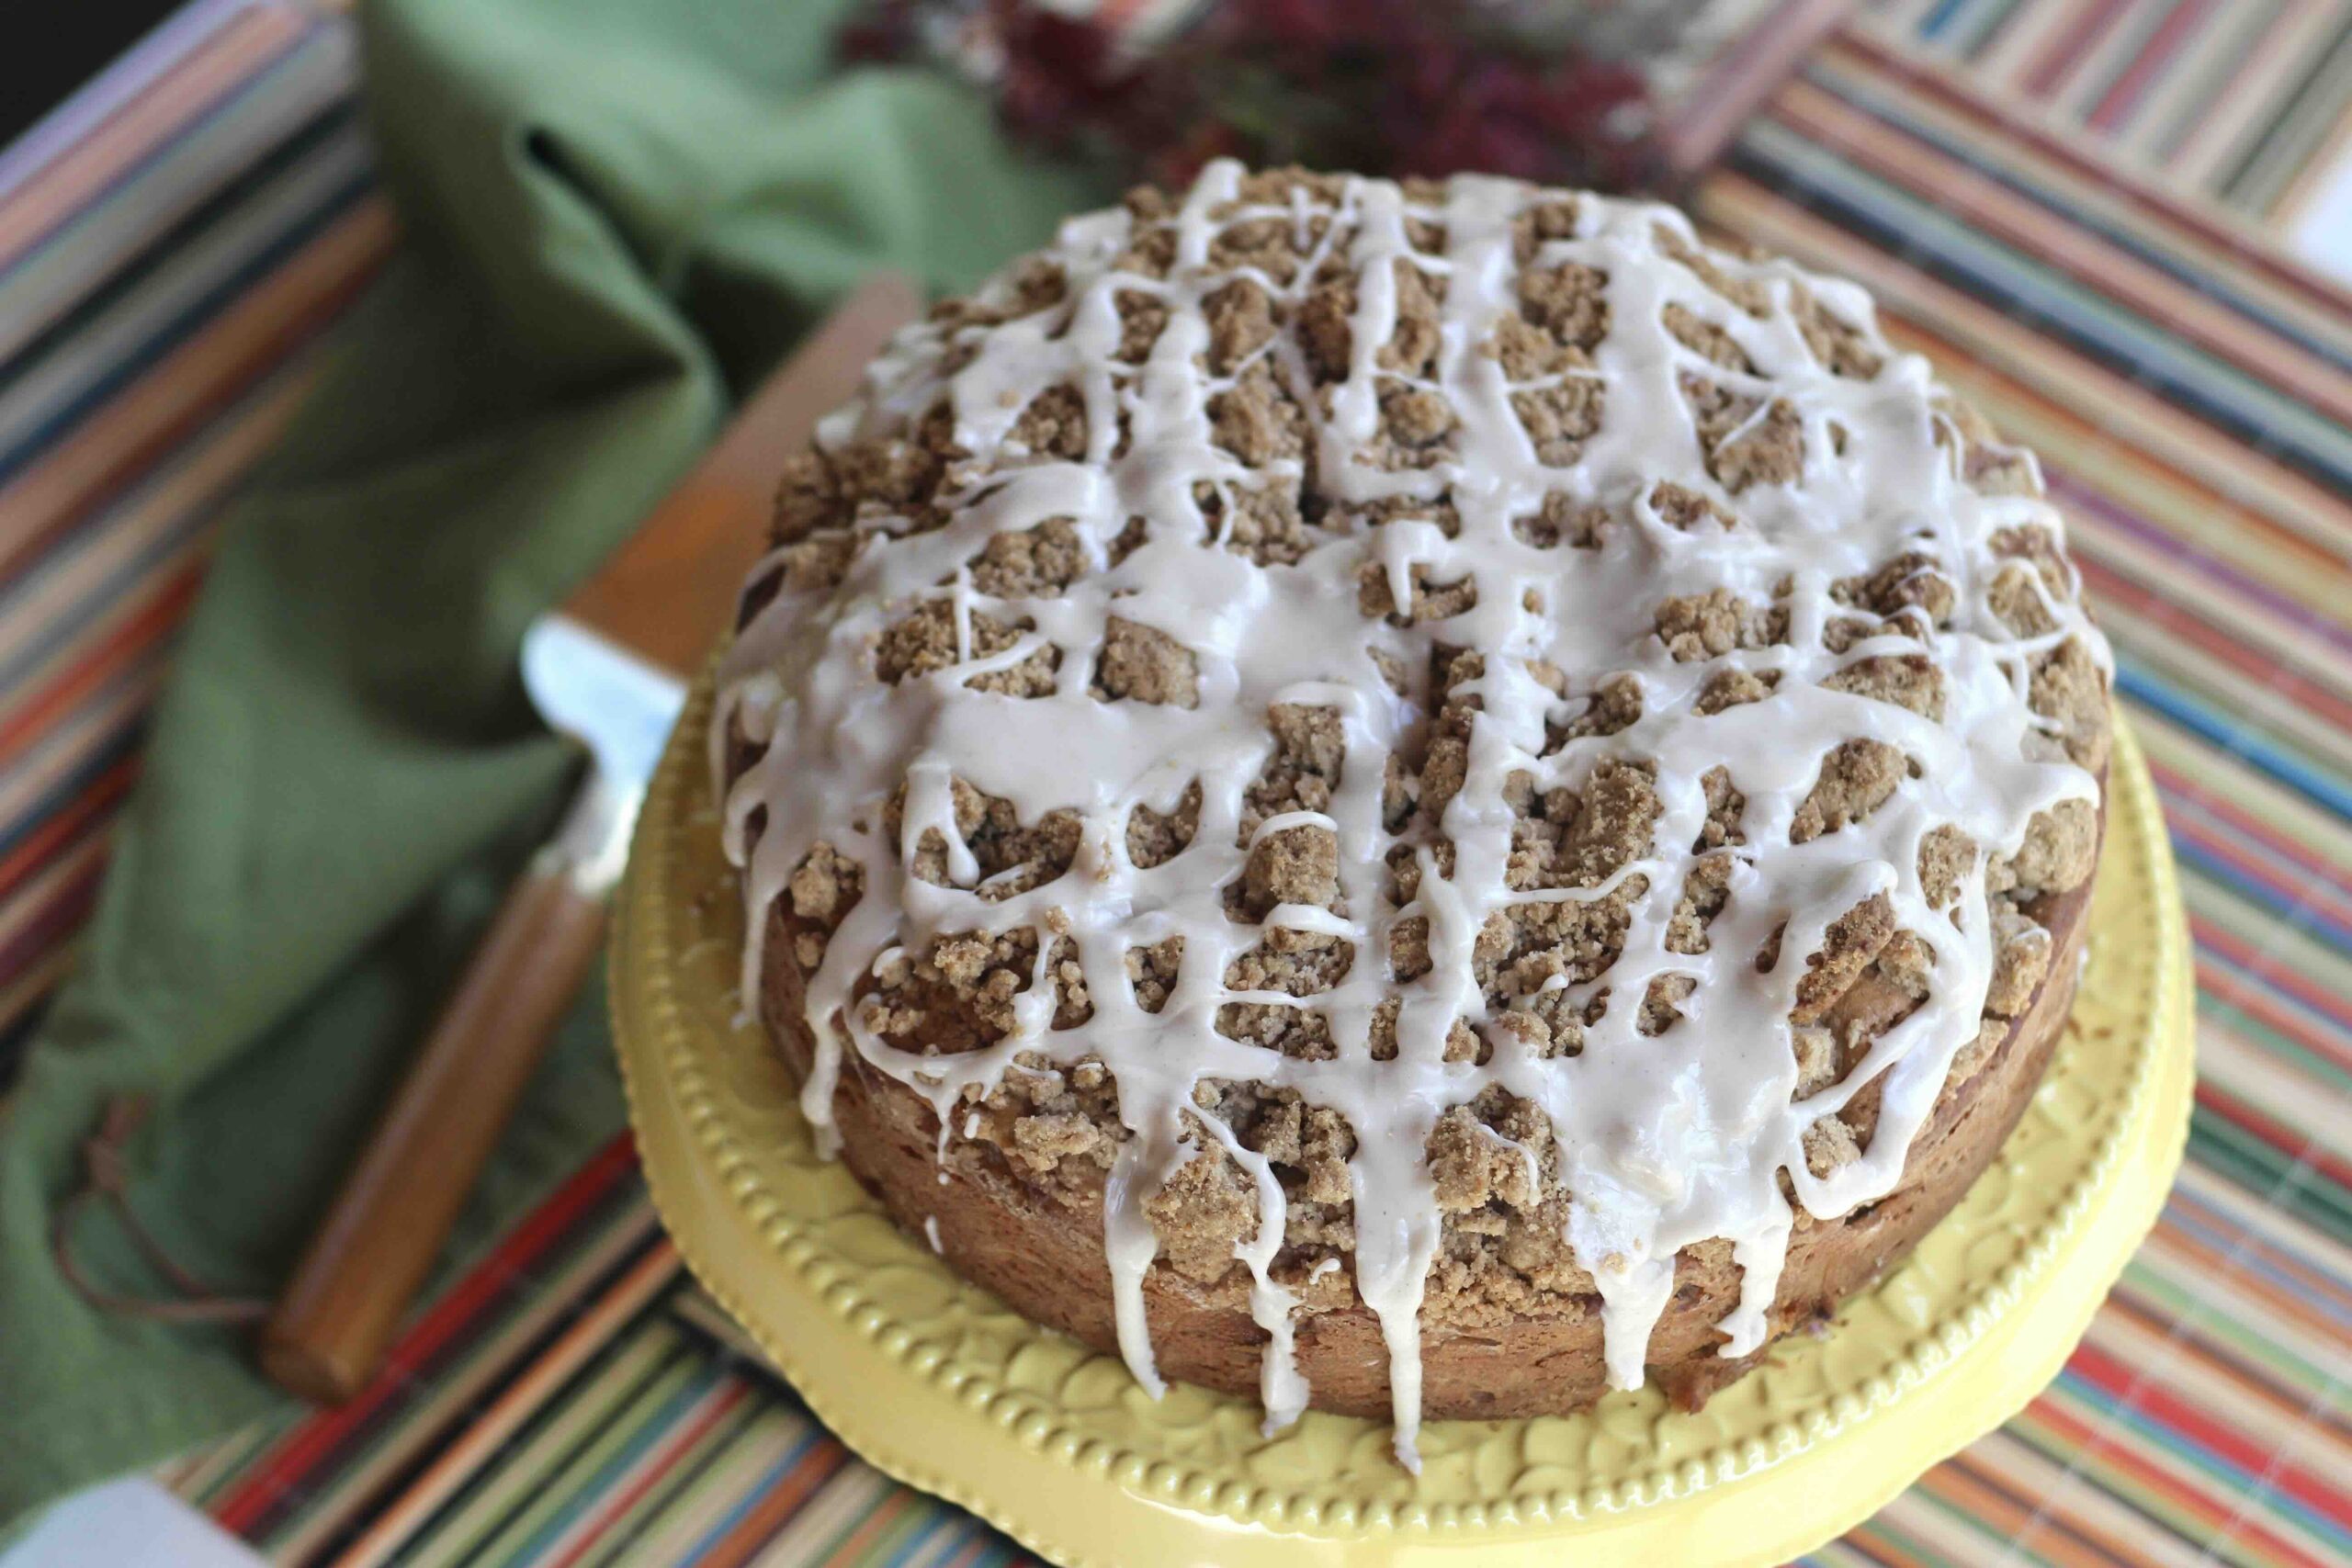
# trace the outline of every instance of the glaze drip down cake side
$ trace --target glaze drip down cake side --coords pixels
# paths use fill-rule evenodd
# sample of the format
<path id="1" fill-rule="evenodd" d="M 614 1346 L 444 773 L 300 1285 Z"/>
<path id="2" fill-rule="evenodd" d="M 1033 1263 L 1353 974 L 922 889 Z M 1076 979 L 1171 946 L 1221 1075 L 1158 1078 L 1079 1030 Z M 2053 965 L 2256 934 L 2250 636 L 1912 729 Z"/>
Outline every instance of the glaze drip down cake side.
<path id="1" fill-rule="evenodd" d="M 1650 1379 L 1693 1404 L 1903 1256 L 1989 1162 L 2038 1083 L 2070 1006 L 2101 824 L 2109 670 L 2034 463 L 1883 335 L 1855 287 L 1706 244 L 1673 209 L 1479 178 L 1397 183 L 1216 164 L 1181 196 L 1142 189 L 902 333 L 783 478 L 772 550 L 752 577 L 711 738 L 750 931 L 741 984 L 802 1083 L 808 1118 L 901 1223 L 1023 1314 L 1122 1355 L 1148 1388 L 1169 1377 L 1258 1395 L 1277 1426 L 1308 1406 L 1392 1417 L 1408 1464 L 1419 1419 L 1563 1413 Z"/>

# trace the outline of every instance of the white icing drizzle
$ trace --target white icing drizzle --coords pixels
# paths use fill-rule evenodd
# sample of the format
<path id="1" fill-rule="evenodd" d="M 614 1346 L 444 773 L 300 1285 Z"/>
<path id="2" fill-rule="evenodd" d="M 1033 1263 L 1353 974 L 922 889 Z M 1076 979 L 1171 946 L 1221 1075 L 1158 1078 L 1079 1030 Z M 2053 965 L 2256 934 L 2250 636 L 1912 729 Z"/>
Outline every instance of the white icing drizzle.
<path id="1" fill-rule="evenodd" d="M 1071 220 L 1045 255 L 1068 276 L 1060 304 L 983 329 L 927 322 L 901 333 L 854 402 L 820 428 L 820 447 L 902 432 L 944 393 L 981 479 L 929 533 L 884 525 L 826 595 L 779 594 L 745 627 L 723 672 L 713 764 L 732 733 L 759 753 L 726 797 L 727 851 L 744 870 L 746 998 L 758 996 L 764 913 L 819 840 L 860 866 L 865 885 L 806 987 L 816 1051 L 802 1105 L 827 1136 L 844 1050 L 909 1087 L 939 1111 L 944 1153 L 966 1089 L 989 1089 L 1021 1055 L 1107 1066 L 1127 1132 L 1107 1181 L 1104 1221 L 1120 1345 L 1139 1382 L 1159 1393 L 1142 1286 L 1158 1250 L 1145 1202 L 1210 1137 L 1256 1184 L 1261 1228 L 1238 1248 L 1267 1346 L 1262 1386 L 1270 1430 L 1307 1404 L 1291 1348 L 1294 1294 L 1273 1277 L 1286 1207 L 1272 1165 L 1190 1104 L 1204 1078 L 1290 1088 L 1351 1123 L 1356 1288 L 1387 1338 L 1398 1455 L 1416 1465 L 1421 1299 L 1442 1224 L 1423 1150 L 1441 1113 L 1499 1084 L 1549 1118 L 1572 1199 L 1567 1236 L 1600 1292 L 1610 1381 L 1637 1387 L 1679 1247 L 1725 1236 L 1744 1279 L 1724 1354 L 1761 1345 L 1792 1224 L 1781 1173 L 1809 1212 L 1830 1217 L 1888 1192 L 1959 1047 L 1975 1035 L 1993 963 L 1981 853 L 1954 908 L 1931 908 L 1917 870 L 1922 837 L 1952 823 L 1994 854 L 2015 852 L 2035 811 L 2097 794 L 2026 704 L 2027 660 L 2074 636 L 2108 656 L 2074 599 L 2045 595 L 2054 633 L 2019 641 L 1986 607 L 1996 530 L 2064 525 L 2041 499 L 1981 495 L 1962 482 L 1927 363 L 1886 348 L 1866 295 L 1781 261 L 1711 260 L 1770 291 L 1773 309 L 1751 318 L 1659 249 L 1657 228 L 1696 243 L 1674 209 L 1578 195 L 1574 237 L 1544 242 L 1529 266 L 1576 261 L 1603 271 L 1611 331 L 1591 354 L 1606 412 L 1572 467 L 1539 463 L 1486 339 L 1518 307 L 1512 217 L 1555 193 L 1495 179 L 1455 178 L 1442 205 L 1417 205 L 1386 181 L 1348 180 L 1320 246 L 1344 232 L 1357 283 L 1351 372 L 1318 415 L 1300 345 L 1284 331 L 1261 351 L 1308 412 L 1327 539 L 1295 565 L 1261 567 L 1212 539 L 1193 486 L 1247 486 L 1253 474 L 1209 438 L 1206 298 L 1239 275 L 1294 304 L 1310 286 L 1319 254 L 1283 280 L 1207 265 L 1223 222 L 1275 217 L 1311 235 L 1307 199 L 1235 209 L 1240 170 L 1207 169 L 1175 217 L 1176 263 L 1164 280 L 1111 269 L 1136 224 L 1124 210 Z M 1264 715 L 1277 702 L 1336 709 L 1348 751 L 1327 811 L 1278 816 L 1258 832 L 1320 827 L 1338 838 L 1340 909 L 1280 906 L 1264 921 L 1344 936 L 1357 958 L 1334 989 L 1306 998 L 1223 990 L 1227 964 L 1264 934 L 1227 916 L 1244 793 L 1272 750 Z M 1613 995 L 1575 1055 L 1539 1060 L 1490 1021 L 1471 950 L 1488 916 L 1518 901 L 1599 897 L 1645 877 L 1615 962 L 1574 996 Z M 1891 898 L 1899 928 L 1937 933 L 1929 996 L 1837 1085 L 1799 1102 L 1788 1012 L 1828 923 L 1871 893 Z M 1037 930 L 1038 964 L 1008 1038 L 961 1055 L 913 1055 L 873 1034 L 852 1001 L 874 965 L 947 932 Z M 1382 764 L 1429 716 L 1384 683 L 1369 649 L 1423 662 L 1436 642 L 1484 654 L 1466 780 L 1443 814 L 1453 875 L 1422 849 L 1419 897 L 1402 909 L 1387 902 Z M 1603 757 L 1654 760 L 1661 812 L 1649 852 L 1600 886 L 1510 892 L 1509 774 L 1576 790 Z M 1922 649 L 1903 627 L 1833 654 L 1822 645 L 1831 585 L 1918 548 L 1958 589 L 1951 623 L 1928 639 L 1948 685 L 1941 721 L 1818 683 L 1855 660 Z M 1433 468 L 1385 472 L 1357 459 L 1377 433 L 1399 257 L 1447 280 L 1433 377 L 1459 421 L 1451 455 Z M 1679 372 L 1792 406 L 1805 430 L 1803 476 L 1730 495 L 1711 477 Z M 1023 822 L 1074 808 L 1084 832 L 1067 874 L 995 902 L 977 896 L 978 862 L 954 829 L 953 778 L 1012 802 Z M 1707 812 L 1701 775 L 1725 761 L 1747 803 L 1729 895 L 1702 954 L 1668 952 L 1664 937 Z M 1197 708 L 1095 700 L 1086 680 L 1113 612 L 1178 637 L 1198 656 Z M 1785 643 L 1677 664 L 1654 633 L 1657 600 L 1722 587 L 1758 604 L 1787 580 Z M 1893 743 L 1920 765 L 1865 821 L 1792 845 L 1788 828 L 1832 746 L 1859 736 Z M 1096 569 L 1055 597 L 996 602 L 975 591 L 966 565 L 995 532 L 1071 519 Z M 873 672 L 876 637 L 922 599 L 945 596 L 966 656 L 975 611 L 1033 623 L 1008 649 L 890 686 Z M 1233 999 L 1312 1007 L 1329 1019 L 1336 1057 L 1300 1061 L 1217 1033 L 1217 1007 Z M 1418 564 L 1437 582 L 1476 579 L 1473 608 L 1405 631 L 1360 614 L 1354 584 L 1370 561 L 1406 604 Z M 1024 405 L 1059 384 L 1083 395 L 1091 447 L 1080 462 L 1042 462 L 1007 443 Z M 1806 1169 L 1803 1132 L 1874 1079 L 1885 1085 L 1877 1133 L 1860 1158 L 1819 1179 Z M 1799 284 L 1886 359 L 1871 378 L 1838 378 L 1809 354 L 1788 305 Z M 1148 870 L 1128 861 L 1125 824 L 1138 804 L 1165 813 L 1195 779 L 1203 795 L 1192 847 Z M 1598 548 L 1535 547 L 1511 531 L 1555 490 L 1619 518 Z M 1643 716 L 1627 728 L 1545 750 L 1546 723 L 1572 716 L 1604 677 L 1638 679 Z M 1073 941 L 1094 1006 L 1085 1025 L 1053 1031 L 1046 929 Z M 1760 373 L 1750 379 L 1693 355 L 1660 322 L 1669 303 L 1731 335 Z M 1049 643 L 1062 649 L 1057 691 L 1027 701 L 968 689 L 973 674 L 1015 666 Z M 1124 976 L 1126 949 L 1184 939 L 1172 996 L 1147 1014 Z M 1160 299 L 1169 321 L 1140 367 L 1117 363 L 1120 289 Z M 1713 498 L 1739 518 L 1734 529 L 1677 530 L 1647 499 L 1662 479 Z M 1702 717 L 1692 707 L 1701 682 L 1727 666 L 1781 673 L 1770 696 Z M 1429 520 L 1350 521 L 1349 504 L 1444 491 L 1460 513 L 1458 537 Z M 1637 999 L 1664 975 L 1695 980 L 1680 1021 L 1655 1037 L 1636 1032 Z M 1425 916 L 1432 969 L 1408 983 L 1387 977 L 1390 928 Z M 916 879 L 911 848 L 928 827 L 947 844 L 952 888 Z M 1457 1018 L 1487 1034 L 1489 1063 L 1446 1062 L 1443 1042 Z M 1369 1055 L 1374 1010 L 1400 997 L 1394 1060 Z M 1408 219 L 1444 224 L 1442 256 L 1410 249 Z M 903 854 L 882 829 L 885 801 L 905 784 Z M 1105 547 L 1138 516 L 1147 538 L 1114 569 Z M 1760 974 L 1750 960 L 1785 921 L 1781 963 Z M 1539 660 L 1569 673 L 1565 701 L 1530 672 Z"/>

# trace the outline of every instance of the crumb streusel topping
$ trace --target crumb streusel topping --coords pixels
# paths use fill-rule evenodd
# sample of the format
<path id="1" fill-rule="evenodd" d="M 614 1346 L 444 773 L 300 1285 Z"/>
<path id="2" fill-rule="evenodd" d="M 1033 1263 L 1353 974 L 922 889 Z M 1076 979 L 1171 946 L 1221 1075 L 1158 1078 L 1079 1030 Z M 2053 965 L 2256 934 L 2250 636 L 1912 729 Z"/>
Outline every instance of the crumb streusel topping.
<path id="1" fill-rule="evenodd" d="M 1398 184 L 1215 165 L 1180 199 L 1143 190 L 901 336 L 788 472 L 750 618 L 724 671 L 714 754 L 742 765 L 725 799 L 727 850 L 745 873 L 747 998 L 772 961 L 796 966 L 817 1052 L 803 1106 L 824 1130 L 845 1050 L 931 1101 L 942 1143 L 984 1139 L 1032 1177 L 1098 1187 L 1124 1353 L 1156 1391 L 1142 1281 L 1153 1264 L 1240 1291 L 1268 1337 L 1261 1383 L 1271 1426 L 1306 1405 L 1291 1348 L 1296 1314 L 1362 1299 L 1386 1336 L 1400 1455 L 1412 1462 L 1423 1311 L 1521 1311 L 1598 1298 L 1611 1382 L 1634 1387 L 1682 1251 L 1726 1247 L 1742 1278 L 1722 1353 L 1759 1347 L 1792 1225 L 1884 1196 L 1948 1077 L 1971 1072 L 2034 992 L 2051 949 L 2031 906 L 2090 874 L 2109 671 L 2035 468 L 1883 338 L 1856 287 L 1703 245 L 1674 209 L 1476 177 Z"/>

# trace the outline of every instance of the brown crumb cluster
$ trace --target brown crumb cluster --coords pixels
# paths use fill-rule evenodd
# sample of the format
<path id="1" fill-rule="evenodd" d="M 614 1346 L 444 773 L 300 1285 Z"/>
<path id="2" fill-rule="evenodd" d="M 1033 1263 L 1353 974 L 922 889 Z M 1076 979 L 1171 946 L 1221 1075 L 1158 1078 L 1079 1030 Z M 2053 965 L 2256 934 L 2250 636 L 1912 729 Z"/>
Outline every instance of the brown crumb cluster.
<path id="1" fill-rule="evenodd" d="M 1101 701 L 1126 700 L 1186 708 L 1196 707 L 1199 702 L 1197 657 L 1187 647 L 1162 630 L 1113 616 L 1108 622 L 1102 648 L 1090 690 Z"/>
<path id="2" fill-rule="evenodd" d="M 1447 287 L 1442 200 L 1408 209 L 1414 255 L 1388 261 L 1386 281 L 1360 276 L 1334 223 L 1339 179 L 1286 170 L 1249 175 L 1205 261 L 1231 277 L 1204 300 L 1207 434 L 1233 472 L 1191 488 L 1197 544 L 1280 572 L 1333 540 L 1414 518 L 1457 537 L 1463 520 L 1435 468 L 1460 453 L 1458 413 L 1434 388 Z M 1222 889 L 1227 919 L 1259 931 L 1220 977 L 1216 1032 L 1279 1059 L 1328 1061 L 1341 1046 L 1317 1001 L 1362 964 L 1408 988 L 1433 966 L 1426 917 L 1386 922 L 1385 951 L 1264 921 L 1285 906 L 1350 914 L 1337 837 L 1324 826 L 1265 827 L 1278 816 L 1326 812 L 1354 768 L 1378 775 L 1392 847 L 1381 898 L 1401 907 L 1453 862 L 1445 818 L 1468 776 L 1483 660 L 1443 643 L 1445 622 L 1479 609 L 1476 580 L 1414 561 L 1403 584 L 1368 565 L 1353 585 L 1369 655 L 1422 716 L 1396 755 L 1353 755 L 1338 710 L 1284 703 L 1265 713 L 1266 759 L 1239 801 L 1240 874 Z M 1575 1055 L 1603 1008 L 1632 1007 L 1648 1037 L 1680 1021 L 1693 982 L 1668 974 L 1638 995 L 1570 1003 L 1568 990 L 1607 976 L 1650 883 L 1623 870 L 1653 853 L 1665 807 L 1654 762 L 1608 753 L 1573 791 L 1511 775 L 1508 902 L 1475 933 L 1471 959 L 1487 1017 L 1442 1031 L 1447 1061 Z M 1813 359 L 1834 376 L 1869 380 L 1884 367 L 1871 332 L 1799 286 L 1779 298 L 1728 256 L 1661 226 L 1658 245 L 1709 297 L 1662 312 L 1709 493 L 1665 482 L 1605 503 L 1559 487 L 1510 525 L 1529 549 L 1594 552 L 1642 526 L 1711 538 L 1741 527 L 1742 497 L 1834 460 L 1740 345 L 1739 333 L 1785 307 Z M 1039 640 L 1039 604 L 1122 565 L 1148 538 L 1141 518 L 1105 547 L 1061 516 L 979 542 L 953 579 L 895 611 L 869 650 L 874 679 L 894 686 L 936 678 L 1012 702 L 1071 691 L 1100 702 L 1195 709 L 1204 698 L 1199 658 L 1177 633 L 1114 615 L 1094 647 Z M 1278 1276 L 1313 1307 L 1341 1304 L 1353 1291 L 1352 1131 L 1338 1114 L 1264 1080 L 1197 1085 L 1183 1163 L 1148 1203 L 1170 1268 L 1199 1284 L 1233 1286 L 1259 1222 L 1258 1192 L 1225 1141 L 1272 1160 L 1288 1204 Z M 775 504 L 775 571 L 760 593 L 824 594 L 846 581 L 868 539 L 938 530 L 1002 468 L 1111 456 L 1129 432 L 1092 428 L 1079 389 L 1058 384 L 1033 397 L 986 465 L 960 447 L 944 401 L 901 429 L 792 459 Z M 1596 1312 L 1594 1281 L 1568 1250 L 1562 1157 L 1541 1110 L 1492 1087 L 1440 1116 L 1425 1152 L 1444 1224 L 1430 1299 L 1457 1324 Z M 1126 949 L 1123 974 L 1087 976 L 1052 914 L 1004 932 L 962 931 L 890 957 L 859 983 L 860 1022 L 898 1049 L 944 1055 L 985 1048 L 1012 1033 L 1019 998 L 1046 987 L 1057 1030 L 1087 1021 L 1101 987 L 1125 984 L 1148 1014 L 1166 1009 L 1184 977 L 1182 938 Z M 1575 200 L 1532 205 L 1515 223 L 1516 300 L 1476 342 L 1537 462 L 1570 470 L 1611 414 L 1593 355 L 1611 332 L 1611 277 L 1544 247 L 1576 233 Z M 1955 1079 L 1978 1070 L 2050 972 L 2053 942 L 2035 913 L 2089 878 L 2099 839 L 2096 808 L 2075 801 L 2036 815 L 2016 853 L 1996 856 L 1949 826 L 1925 836 L 1917 874 L 1939 910 L 1984 857 L 1996 958 L 1983 1033 L 1954 1063 Z M 1758 964 L 1796 964 L 1795 1100 L 1838 1085 L 1878 1037 L 1923 1002 L 1939 931 L 1904 931 L 1883 895 L 1839 912 L 1813 953 L 1758 953 Z M 1962 615 L 1962 570 L 1925 543 L 1833 583 L 1820 645 L 1840 660 L 1826 689 L 1939 720 L 1952 696 L 1934 643 Z M 1983 611 L 2033 649 L 2023 681 L 2048 753 L 2101 771 L 2109 749 L 2107 680 L 2081 639 L 2052 637 L 2079 585 L 2052 535 L 2022 526 L 1997 538 Z M 989 1094 L 968 1091 L 953 1135 L 1046 1189 L 1098 1190 L 1123 1140 L 1116 1081 L 1098 1060 L 1062 1065 L 1029 1054 Z M 1787 582 L 1753 598 L 1722 588 L 1658 597 L 1647 623 L 1673 664 L 1697 666 L 1681 698 L 1702 716 L 1730 715 L 1775 693 L 1792 626 Z M 1079 859 L 1080 818 L 1059 811 L 1033 823 L 959 778 L 951 784 L 955 825 L 992 901 L 1050 887 Z M 1917 778 L 1920 764 L 1861 724 L 1826 754 L 1785 832 L 1801 844 L 1865 823 Z M 1674 903 L 1668 951 L 1707 953 L 1751 824 L 1734 760 L 1703 776 L 1707 813 Z M 1172 197 L 1132 192 L 1113 360 L 1138 376 L 1170 325 L 1163 287 L 1178 267 Z M 794 871 L 777 911 L 789 960 L 807 976 L 865 889 L 857 865 L 822 843 Z M 1544 753 L 1625 734 L 1657 698 L 1638 677 L 1604 671 L 1536 672 L 1553 689 Z M 1069 309 L 1060 268 L 1035 262 L 987 296 L 938 306 L 953 368 L 1001 323 Z M 1963 480 L 1986 495 L 2040 494 L 2035 465 L 1955 398 L 1935 434 Z M 1342 462 L 1420 487 L 1370 502 L 1340 486 L 1316 438 L 1340 381 L 1373 377 L 1374 434 Z M 1120 846 L 1140 872 L 1170 866 L 1193 845 L 1204 806 L 1196 783 L 1165 809 L 1134 807 Z M 1877 1115 L 1874 1088 L 1806 1134 L 1807 1164 L 1825 1174 L 1866 1151 Z M 956 886 L 949 844 L 927 826 L 908 858 L 917 879 Z M 1357 341 L 1367 283 L 1394 291 L 1393 323 L 1383 342 Z M 1401 1002 L 1392 996 L 1371 1020 L 1372 1056 L 1396 1055 Z M 907 831 L 903 789 L 881 813 L 892 845 Z"/>
<path id="3" fill-rule="evenodd" d="M 1257 1189 L 1207 1123 L 1213 1118 L 1240 1146 L 1271 1161 L 1284 1189 L 1285 1247 L 1280 1269 L 1287 1283 L 1303 1284 L 1326 1258 L 1351 1265 L 1354 1240 L 1349 1158 L 1355 1153 L 1355 1134 L 1343 1117 L 1325 1108 L 1308 1104 L 1294 1090 L 1263 1083 L 1211 1080 L 1197 1085 L 1188 1141 L 1193 1154 L 1146 1204 L 1169 1262 L 1177 1272 L 1205 1285 L 1225 1280 L 1234 1267 L 1233 1245 L 1255 1235 L 1260 1222 Z"/>
<path id="4" fill-rule="evenodd" d="M 978 864 L 981 897 L 999 901 L 1057 879 L 1067 872 L 1077 851 L 1080 830 L 1080 816 L 1069 810 L 1049 813 L 1031 826 L 1019 823 L 1012 802 L 984 794 L 959 778 L 950 783 L 955 828 Z M 918 879 L 942 886 L 953 886 L 948 845 L 936 827 L 925 827 L 916 844 L 910 868 Z M 884 828 L 895 841 L 901 839 L 905 790 L 899 791 L 884 812 Z"/>
<path id="5" fill-rule="evenodd" d="M 876 965 L 859 1010 L 865 1027 L 897 1049 L 946 1055 L 983 1048 L 1015 1032 L 1014 999 L 1031 988 L 1037 970 L 1038 933 L 1028 927 L 994 934 L 977 931 L 944 934 L 924 952 L 898 953 Z M 1047 979 L 1055 993 L 1054 1028 L 1073 1028 L 1091 1018 L 1091 1003 L 1077 964 L 1074 943 L 1057 938 L 1047 954 Z"/>
<path id="6" fill-rule="evenodd" d="M 972 1130 L 965 1148 L 995 1150 L 1025 1179 L 1057 1190 L 1081 1191 L 1106 1174 L 1117 1153 L 1118 1103 L 1117 1082 L 1100 1061 L 1090 1056 L 1064 1067 L 1037 1053 L 1023 1053 L 993 1091 L 967 1090 L 956 1113 L 960 1124 Z"/>
<path id="7" fill-rule="evenodd" d="M 1754 649 L 1786 640 L 1788 628 L 1784 607 L 1761 608 L 1719 587 L 1701 595 L 1681 595 L 1660 602 L 1655 615 L 1657 635 L 1677 662 L 1716 659 L 1736 649 Z"/>
<path id="8" fill-rule="evenodd" d="M 1035 623 L 1026 619 L 1007 622 L 977 611 L 970 614 L 961 643 L 953 605 L 944 600 L 927 601 L 883 633 L 876 655 L 876 674 L 891 685 L 976 660 L 988 660 L 1016 647 Z M 970 689 L 1015 697 L 1045 696 L 1053 693 L 1061 653 L 1049 645 L 1036 649 L 1015 663 L 984 669 L 963 682 Z"/>

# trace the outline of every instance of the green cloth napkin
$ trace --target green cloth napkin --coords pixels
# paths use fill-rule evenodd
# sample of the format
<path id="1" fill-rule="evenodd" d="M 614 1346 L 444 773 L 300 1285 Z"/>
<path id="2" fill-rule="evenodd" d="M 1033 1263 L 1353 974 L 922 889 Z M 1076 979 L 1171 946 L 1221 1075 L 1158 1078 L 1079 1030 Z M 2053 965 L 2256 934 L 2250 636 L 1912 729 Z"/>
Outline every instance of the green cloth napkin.
<path id="1" fill-rule="evenodd" d="M 60 1279 L 47 1247 L 52 1213 L 80 1179 L 78 1148 L 114 1094 L 143 1092 L 153 1113 L 130 1147 L 132 1208 L 196 1271 L 222 1289 L 268 1295 L 285 1274 L 509 876 L 549 821 L 571 760 L 532 719 L 514 670 L 525 621 L 591 570 L 683 471 L 740 391 L 869 269 L 906 267 L 937 288 L 966 286 L 1101 194 L 1074 174 L 1015 160 L 970 92 L 918 72 L 827 69 L 837 6 L 752 0 L 383 0 L 363 9 L 368 104 L 409 243 L 343 332 L 317 395 L 231 521 L 155 719 L 145 772 L 78 968 L 0 1116 L 0 1523 L 85 1482 L 159 1459 L 276 1406 L 239 1331 L 136 1322 L 93 1312 Z M 596 997 L 573 1015 L 464 1221 L 454 1263 L 622 1124 Z M 155 1288 L 107 1216 L 88 1215 L 76 1238 L 88 1269 L 115 1290 Z"/>

